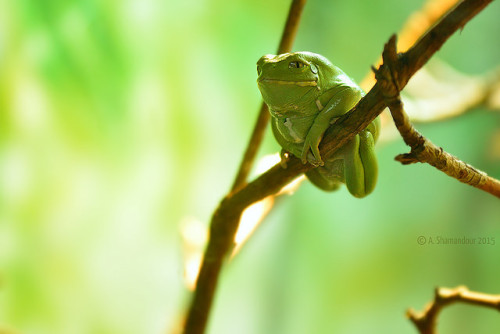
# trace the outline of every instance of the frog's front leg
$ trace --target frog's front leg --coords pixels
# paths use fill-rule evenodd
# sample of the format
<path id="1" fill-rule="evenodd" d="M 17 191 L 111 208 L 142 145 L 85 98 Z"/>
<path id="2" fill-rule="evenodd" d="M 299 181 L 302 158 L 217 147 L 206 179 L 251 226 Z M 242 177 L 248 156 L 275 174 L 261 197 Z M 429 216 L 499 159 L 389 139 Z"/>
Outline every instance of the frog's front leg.
<path id="1" fill-rule="evenodd" d="M 315 166 L 323 166 L 324 164 L 319 151 L 319 145 L 327 128 L 330 126 L 331 115 L 319 113 L 309 130 L 304 141 L 301 159 L 303 164 L 304 163 L 308 162 Z"/>
<path id="2" fill-rule="evenodd" d="M 301 158 L 303 163 L 308 162 L 316 166 L 322 166 L 324 163 L 320 155 L 318 146 L 327 128 L 339 117 L 348 111 L 358 102 L 361 97 L 361 90 L 354 89 L 351 87 L 337 87 L 327 92 L 324 94 L 332 96 L 328 101 L 328 103 L 323 107 L 319 98 L 316 102 L 319 111 L 310 128 L 305 139 Z"/>
<path id="3" fill-rule="evenodd" d="M 345 183 L 350 193 L 354 196 L 360 198 L 365 196 L 372 192 L 376 184 L 378 172 L 378 166 L 374 148 L 375 142 L 372 133 L 365 129 L 355 136 L 354 139 L 349 142 L 344 149 L 344 163 Z"/>

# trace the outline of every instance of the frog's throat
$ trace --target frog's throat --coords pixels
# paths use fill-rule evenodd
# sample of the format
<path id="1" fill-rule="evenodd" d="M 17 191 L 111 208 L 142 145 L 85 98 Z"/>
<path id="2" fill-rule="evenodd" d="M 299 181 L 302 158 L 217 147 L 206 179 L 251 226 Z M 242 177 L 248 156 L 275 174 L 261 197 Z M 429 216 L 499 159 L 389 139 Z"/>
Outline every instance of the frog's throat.
<path id="1" fill-rule="evenodd" d="M 273 79 L 263 79 L 259 81 L 262 82 L 271 83 L 275 84 L 284 85 L 295 85 L 304 87 L 311 86 L 317 86 L 317 82 L 318 81 L 314 80 L 294 81 Z"/>

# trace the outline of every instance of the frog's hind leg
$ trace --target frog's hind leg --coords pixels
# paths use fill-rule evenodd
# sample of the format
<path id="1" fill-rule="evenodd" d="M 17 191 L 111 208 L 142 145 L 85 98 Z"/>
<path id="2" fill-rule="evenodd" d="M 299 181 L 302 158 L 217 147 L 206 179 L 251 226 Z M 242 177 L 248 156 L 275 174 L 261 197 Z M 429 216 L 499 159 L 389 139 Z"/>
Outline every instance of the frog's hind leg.
<path id="1" fill-rule="evenodd" d="M 364 130 L 359 134 L 360 138 L 360 143 L 359 152 L 360 156 L 363 166 L 364 172 L 364 176 L 365 194 L 367 195 L 373 191 L 377 182 L 378 170 L 378 165 L 374 147 L 375 145 L 375 140 L 371 132 L 367 130 Z"/>
<path id="2" fill-rule="evenodd" d="M 356 135 L 352 140 L 345 145 L 343 149 L 345 178 L 345 183 L 347 188 L 352 195 L 356 197 L 360 198 L 365 196 L 364 177 L 364 170 L 362 162 L 360 157 L 359 150 L 360 142 L 359 135 Z"/>
<path id="3" fill-rule="evenodd" d="M 372 135 L 368 130 L 364 130 L 346 145 L 344 153 L 345 175 L 345 183 L 350 193 L 354 196 L 360 198 L 364 197 L 373 191 L 376 183 L 378 171 L 377 161 L 374 150 L 374 140 Z"/>
<path id="4" fill-rule="evenodd" d="M 323 190 L 329 192 L 337 190 L 341 185 L 341 181 L 334 179 L 330 179 L 326 177 L 325 176 L 322 172 L 323 167 L 318 167 L 310 170 L 305 173 L 307 177 L 314 185 Z"/>

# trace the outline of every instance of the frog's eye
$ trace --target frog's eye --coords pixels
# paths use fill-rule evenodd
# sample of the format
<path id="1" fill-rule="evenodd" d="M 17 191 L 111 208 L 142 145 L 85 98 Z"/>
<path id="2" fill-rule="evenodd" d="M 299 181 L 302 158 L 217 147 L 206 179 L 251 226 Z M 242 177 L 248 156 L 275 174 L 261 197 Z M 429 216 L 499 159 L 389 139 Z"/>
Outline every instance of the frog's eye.
<path id="1" fill-rule="evenodd" d="M 299 61 L 294 61 L 289 63 L 289 68 L 302 68 L 306 65 L 303 62 Z"/>
<path id="2" fill-rule="evenodd" d="M 313 64 L 312 65 L 311 63 L 310 68 L 312 72 L 312 73 L 317 74 L 318 72 L 318 71 L 317 67 Z"/>
<path id="3" fill-rule="evenodd" d="M 257 67 L 257 72 L 259 76 L 261 73 L 261 68 L 258 64 Z"/>

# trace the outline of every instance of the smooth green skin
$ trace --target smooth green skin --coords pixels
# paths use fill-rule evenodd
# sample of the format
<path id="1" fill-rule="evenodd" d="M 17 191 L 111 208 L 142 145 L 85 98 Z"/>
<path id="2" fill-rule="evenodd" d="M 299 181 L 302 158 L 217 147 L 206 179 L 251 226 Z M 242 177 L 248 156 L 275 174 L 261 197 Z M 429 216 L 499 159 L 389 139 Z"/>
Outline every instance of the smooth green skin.
<path id="1" fill-rule="evenodd" d="M 344 72 L 320 55 L 308 52 L 296 52 L 277 55 L 265 55 L 257 61 L 258 85 L 264 100 L 268 106 L 272 117 L 271 123 L 273 132 L 278 142 L 282 147 L 282 165 L 286 167 L 286 151 L 301 159 L 303 163 L 309 162 L 317 167 L 308 171 L 306 175 L 313 184 L 326 191 L 336 190 L 343 182 L 354 197 L 364 197 L 373 191 L 377 180 L 378 169 L 374 146 L 378 137 L 380 122 L 378 118 L 332 156 L 324 162 L 320 155 L 318 146 L 327 128 L 358 103 L 364 93 Z"/>

